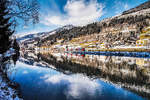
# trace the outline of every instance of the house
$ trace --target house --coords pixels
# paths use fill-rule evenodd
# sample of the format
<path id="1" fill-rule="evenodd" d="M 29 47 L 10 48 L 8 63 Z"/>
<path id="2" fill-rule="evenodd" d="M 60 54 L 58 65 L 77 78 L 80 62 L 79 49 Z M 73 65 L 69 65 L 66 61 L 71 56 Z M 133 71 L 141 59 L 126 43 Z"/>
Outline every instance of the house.
<path id="1" fill-rule="evenodd" d="M 140 39 L 136 41 L 136 46 L 150 46 L 150 26 L 145 28 L 144 28 L 141 33 L 140 35 Z"/>

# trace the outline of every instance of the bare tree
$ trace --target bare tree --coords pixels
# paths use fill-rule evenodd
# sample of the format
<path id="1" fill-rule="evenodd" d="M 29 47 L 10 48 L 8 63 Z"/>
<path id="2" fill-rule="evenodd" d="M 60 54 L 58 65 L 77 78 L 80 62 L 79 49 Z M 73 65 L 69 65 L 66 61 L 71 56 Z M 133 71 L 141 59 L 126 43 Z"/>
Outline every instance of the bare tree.
<path id="1" fill-rule="evenodd" d="M 27 22 L 32 22 L 34 24 L 39 22 L 39 11 L 40 7 L 38 1 L 36 0 L 8 0 L 8 2 L 9 2 L 7 6 L 9 11 L 8 17 L 9 15 L 13 20 L 13 21 L 15 20 L 16 22 L 16 19 L 20 19 L 24 21 L 26 25 Z"/>
<path id="2" fill-rule="evenodd" d="M 33 24 L 38 23 L 39 19 L 39 8 L 40 8 L 38 3 L 37 0 L 0 0 L 0 54 L 1 54 L 7 51 L 10 47 L 12 42 L 10 38 L 13 33 L 15 32 L 15 28 L 17 23 L 18 23 L 23 21 L 20 21 L 20 19 L 24 21 L 26 25 L 27 22 L 33 22 Z"/>

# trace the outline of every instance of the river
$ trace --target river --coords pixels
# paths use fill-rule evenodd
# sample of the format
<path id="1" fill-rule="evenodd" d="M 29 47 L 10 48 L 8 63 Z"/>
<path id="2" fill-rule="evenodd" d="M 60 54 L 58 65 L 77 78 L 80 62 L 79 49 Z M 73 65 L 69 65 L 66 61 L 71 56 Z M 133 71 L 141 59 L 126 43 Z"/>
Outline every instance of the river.
<path id="1" fill-rule="evenodd" d="M 26 53 L 21 53 L 20 57 L 17 59 L 14 57 L 6 63 L 8 76 L 10 80 L 19 84 L 20 86 L 20 91 L 22 96 L 24 100 L 145 100 L 150 98 L 150 58 L 121 57 L 114 56 L 94 55 L 85 55 L 66 53 L 44 53 L 24 52 Z"/>

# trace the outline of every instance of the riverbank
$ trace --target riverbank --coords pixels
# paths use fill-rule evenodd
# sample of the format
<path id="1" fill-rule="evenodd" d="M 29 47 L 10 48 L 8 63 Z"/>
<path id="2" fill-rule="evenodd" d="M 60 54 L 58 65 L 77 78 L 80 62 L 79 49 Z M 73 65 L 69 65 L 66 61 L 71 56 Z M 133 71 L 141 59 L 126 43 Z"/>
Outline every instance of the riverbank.
<path id="1" fill-rule="evenodd" d="M 150 52 L 119 52 L 105 51 L 85 51 L 83 52 L 65 52 L 67 53 L 71 53 L 85 55 L 85 54 L 92 55 L 98 55 L 111 56 L 120 56 L 133 57 L 139 57 L 146 58 L 150 58 Z"/>
<path id="2" fill-rule="evenodd" d="M 150 52 L 150 48 L 138 47 L 126 47 L 122 48 L 110 48 L 96 49 L 87 49 L 87 51 L 105 51 L 108 52 L 106 51 L 113 52 Z"/>
<path id="3" fill-rule="evenodd" d="M 8 78 L 7 75 L 6 71 L 4 71 L 6 66 L 4 65 L 5 61 L 7 64 L 8 62 L 9 61 L 11 57 L 15 56 L 15 54 L 14 50 L 8 50 L 5 54 L 1 55 L 3 54 L 0 54 L 0 100 L 22 100 L 21 98 L 21 94 L 19 92 L 19 85 L 16 83 L 11 82 Z"/>
<path id="4" fill-rule="evenodd" d="M 0 71 L 0 100 L 23 100 L 19 97 L 21 97 L 19 94 L 18 88 L 19 86 L 17 84 L 10 82 L 10 80 L 6 78 L 7 77 L 3 74 L 4 73 Z"/>
<path id="5" fill-rule="evenodd" d="M 46 47 L 40 47 L 37 49 L 35 49 L 35 52 L 39 53 L 38 52 L 43 54 L 44 53 L 51 53 L 49 52 L 56 53 L 68 53 L 83 54 L 91 54 L 98 55 L 113 56 L 121 56 L 136 57 L 146 57 L 150 58 L 150 48 L 145 46 L 137 47 L 139 46 L 120 46 L 112 48 L 79 48 L 75 47 L 69 48 L 63 48 L 66 46 L 55 46 L 57 45 L 49 47 L 47 46 L 48 47 L 44 46 Z M 59 48 L 54 48 L 54 47 L 58 47 Z"/>

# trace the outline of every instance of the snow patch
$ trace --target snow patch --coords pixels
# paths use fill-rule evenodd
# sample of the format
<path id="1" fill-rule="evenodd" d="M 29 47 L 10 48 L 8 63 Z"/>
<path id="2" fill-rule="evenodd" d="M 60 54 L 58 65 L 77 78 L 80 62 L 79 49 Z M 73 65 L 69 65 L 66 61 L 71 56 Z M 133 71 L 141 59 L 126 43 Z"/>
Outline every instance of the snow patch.
<path id="1" fill-rule="evenodd" d="M 0 100 L 24 100 L 18 97 L 16 91 L 17 93 L 17 91 L 9 86 L 7 82 L 3 79 L 2 74 L 0 71 Z"/>

